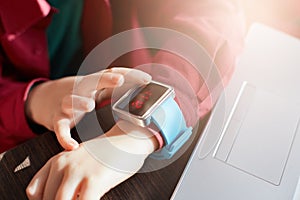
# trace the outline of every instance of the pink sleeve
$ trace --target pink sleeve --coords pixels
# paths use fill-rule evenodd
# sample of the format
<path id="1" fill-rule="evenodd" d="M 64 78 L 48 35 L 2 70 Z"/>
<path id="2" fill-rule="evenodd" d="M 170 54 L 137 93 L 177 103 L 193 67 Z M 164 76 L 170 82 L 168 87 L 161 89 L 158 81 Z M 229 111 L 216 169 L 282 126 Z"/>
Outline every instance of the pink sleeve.
<path id="1" fill-rule="evenodd" d="M 163 19 L 164 26 L 170 28 L 183 32 L 191 37 L 204 47 L 212 61 L 215 65 L 220 75 L 222 84 L 226 85 L 232 74 L 237 57 L 241 51 L 243 46 L 244 28 L 244 19 L 240 7 L 234 1 L 222 0 L 207 0 L 188 1 L 183 4 L 176 1 L 171 1 L 170 5 L 165 4 L 164 12 L 167 17 Z M 212 90 L 209 91 L 206 83 L 210 82 L 210 89 L 214 88 L 218 83 L 208 80 L 211 77 L 204 77 L 197 72 L 196 68 L 191 65 L 191 63 L 181 57 L 166 51 L 159 51 L 154 57 L 153 63 L 164 64 L 180 74 L 189 84 L 185 84 L 184 81 L 178 84 L 178 74 L 174 73 L 169 73 L 167 81 L 172 85 L 178 85 L 177 93 L 177 97 L 188 124 L 195 125 L 196 121 L 210 111 L 215 102 L 211 97 Z M 178 43 L 176 38 L 171 38 L 166 43 L 164 48 L 172 47 Z M 207 71 L 206 66 L 197 66 L 198 71 Z M 193 92 L 198 101 L 193 101 Z M 160 73 L 154 74 L 154 76 L 160 76 Z"/>
<path id="2" fill-rule="evenodd" d="M 28 83 L 14 81 L 0 77 L 0 111 L 1 109 L 0 116 L 0 139 L 1 143 L 0 148 L 0 152 L 8 149 L 26 140 L 35 136 L 35 135 L 30 128 L 27 122 L 24 109 L 25 107 L 25 102 L 27 98 L 27 95 L 31 86 L 36 82 L 42 79 L 35 79 Z"/>

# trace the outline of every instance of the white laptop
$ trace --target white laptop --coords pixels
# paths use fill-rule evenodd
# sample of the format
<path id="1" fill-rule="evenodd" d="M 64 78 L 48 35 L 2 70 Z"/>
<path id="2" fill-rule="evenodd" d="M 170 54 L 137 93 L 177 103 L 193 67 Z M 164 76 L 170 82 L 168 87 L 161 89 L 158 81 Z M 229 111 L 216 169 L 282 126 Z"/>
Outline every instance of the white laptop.
<path id="1" fill-rule="evenodd" d="M 300 200 L 300 93 L 300 40 L 281 32 L 261 24 L 254 24 L 249 31 L 246 41 L 246 47 L 239 61 L 234 74 L 228 86 L 220 98 L 198 143 L 171 198 L 175 200 L 197 199 L 202 200 Z"/>

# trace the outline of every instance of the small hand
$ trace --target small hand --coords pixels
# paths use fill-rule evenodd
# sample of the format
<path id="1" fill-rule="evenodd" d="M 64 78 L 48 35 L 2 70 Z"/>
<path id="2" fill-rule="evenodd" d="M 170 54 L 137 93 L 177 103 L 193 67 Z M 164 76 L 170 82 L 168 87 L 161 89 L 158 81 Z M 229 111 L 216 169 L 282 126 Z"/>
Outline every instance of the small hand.
<path id="1" fill-rule="evenodd" d="M 72 151 L 65 151 L 51 158 L 46 164 L 34 177 L 30 183 L 26 191 L 30 200 L 37 200 L 44 199 L 55 200 L 76 199 L 78 195 L 80 200 L 98 200 L 109 190 L 130 177 L 139 170 L 142 166 L 146 157 L 157 148 L 157 144 L 156 140 L 148 130 L 144 128 L 135 126 L 124 121 L 120 121 L 107 133 L 95 139 L 83 143 L 76 149 Z M 89 147 L 89 153 L 86 149 L 86 146 L 90 146 L 97 147 L 93 153 L 99 153 L 96 155 L 91 153 Z M 102 157 L 101 162 L 95 159 L 97 156 Z M 118 166 L 113 166 L 109 163 L 118 163 Z M 100 154 L 106 155 L 104 159 Z M 116 149 L 121 150 L 116 152 Z M 127 166 L 126 170 L 124 166 Z"/>
<path id="2" fill-rule="evenodd" d="M 95 101 L 100 101 L 108 96 L 111 89 L 121 86 L 124 82 L 145 83 L 149 82 L 151 80 L 151 76 L 141 71 L 127 68 L 113 68 L 111 69 L 105 70 L 85 76 L 73 76 L 60 79 L 39 84 L 30 93 L 27 102 L 26 112 L 28 117 L 38 124 L 42 125 L 55 132 L 59 143 L 67 150 L 71 150 L 77 148 L 78 144 L 75 140 L 71 138 L 70 129 L 74 127 L 76 123 L 78 123 L 86 113 L 92 111 L 95 107 Z"/>

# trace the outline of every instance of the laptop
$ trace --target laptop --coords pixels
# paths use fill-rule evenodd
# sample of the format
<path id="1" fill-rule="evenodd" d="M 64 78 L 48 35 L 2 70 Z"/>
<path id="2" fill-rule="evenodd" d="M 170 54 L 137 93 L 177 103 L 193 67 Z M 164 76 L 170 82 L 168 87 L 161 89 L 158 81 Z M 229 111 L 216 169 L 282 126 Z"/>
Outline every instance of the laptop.
<path id="1" fill-rule="evenodd" d="M 300 200 L 300 40 L 262 24 L 256 23 L 251 26 L 246 38 L 246 47 L 239 60 L 236 69 L 230 82 L 216 104 L 204 131 L 189 161 L 171 198 L 173 200 L 197 199 L 204 200 Z"/>

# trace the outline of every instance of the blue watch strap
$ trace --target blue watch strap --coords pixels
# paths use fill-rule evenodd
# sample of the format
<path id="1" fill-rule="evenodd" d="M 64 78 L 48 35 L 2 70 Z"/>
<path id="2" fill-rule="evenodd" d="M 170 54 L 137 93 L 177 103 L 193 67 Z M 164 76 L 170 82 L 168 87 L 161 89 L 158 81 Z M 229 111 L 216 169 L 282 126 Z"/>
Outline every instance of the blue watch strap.
<path id="1" fill-rule="evenodd" d="M 192 133 L 192 128 L 187 126 L 183 115 L 178 105 L 172 97 L 170 97 L 164 101 L 151 116 L 151 120 L 159 129 L 163 137 L 165 146 L 159 151 L 151 154 L 151 157 L 158 159 L 167 159 L 172 157 L 181 147 L 188 140 Z"/>

